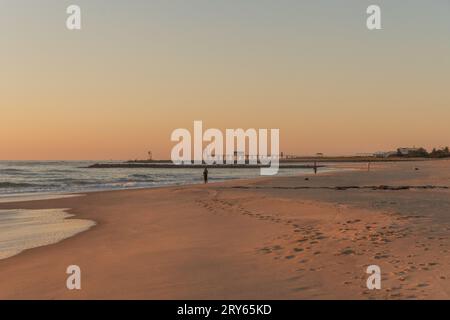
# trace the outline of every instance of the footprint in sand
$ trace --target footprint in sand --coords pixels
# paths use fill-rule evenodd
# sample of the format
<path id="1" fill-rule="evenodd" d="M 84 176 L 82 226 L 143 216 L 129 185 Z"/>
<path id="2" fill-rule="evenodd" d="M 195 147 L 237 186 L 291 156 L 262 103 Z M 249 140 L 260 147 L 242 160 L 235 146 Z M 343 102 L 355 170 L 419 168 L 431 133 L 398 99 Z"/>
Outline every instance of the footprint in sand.
<path id="1" fill-rule="evenodd" d="M 349 248 L 344 248 L 346 249 L 341 250 L 340 254 L 343 255 L 348 255 L 355 254 L 355 251 L 353 249 Z"/>
<path id="2" fill-rule="evenodd" d="M 266 247 L 259 250 L 263 253 L 266 254 L 272 253 L 272 250 L 270 248 Z"/>
<path id="3" fill-rule="evenodd" d="M 303 259 L 298 262 L 300 263 L 307 263 L 308 261 L 308 259 Z"/>
<path id="4" fill-rule="evenodd" d="M 309 287 L 301 287 L 293 289 L 293 291 L 303 291 L 308 290 L 311 288 Z"/>

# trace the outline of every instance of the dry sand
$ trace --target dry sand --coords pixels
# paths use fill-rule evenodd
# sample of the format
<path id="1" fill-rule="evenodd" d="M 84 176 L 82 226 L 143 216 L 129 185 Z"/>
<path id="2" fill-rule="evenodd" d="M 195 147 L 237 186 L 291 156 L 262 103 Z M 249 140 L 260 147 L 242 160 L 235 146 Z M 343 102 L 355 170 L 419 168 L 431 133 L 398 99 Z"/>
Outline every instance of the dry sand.
<path id="1" fill-rule="evenodd" d="M 0 261 L 0 299 L 238 299 L 450 299 L 450 189 L 450 161 L 426 161 L 422 162 L 380 163 L 372 164 L 372 171 L 367 173 L 365 164 L 356 164 L 357 170 L 346 172 L 322 174 L 315 176 L 279 177 L 192 186 L 91 193 L 81 197 L 0 204 L 0 209 L 36 209 L 69 208 L 75 218 L 93 220 L 98 224 L 90 230 L 55 244 L 25 251 L 16 256 Z M 73 264 L 80 266 L 82 273 L 82 291 L 66 290 L 66 267 Z M 366 267 L 373 264 L 379 265 L 382 272 L 382 290 L 366 289 Z"/>

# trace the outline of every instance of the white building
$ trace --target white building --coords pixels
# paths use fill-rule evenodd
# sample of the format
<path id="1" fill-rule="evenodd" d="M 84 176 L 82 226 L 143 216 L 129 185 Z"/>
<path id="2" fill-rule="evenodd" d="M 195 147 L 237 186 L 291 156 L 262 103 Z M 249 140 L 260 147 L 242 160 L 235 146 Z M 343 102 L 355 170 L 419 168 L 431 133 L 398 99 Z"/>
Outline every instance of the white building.
<path id="1" fill-rule="evenodd" d="M 393 156 L 397 154 L 397 151 L 379 151 L 374 153 L 374 156 L 378 158 L 387 158 L 391 156 Z"/>
<path id="2" fill-rule="evenodd" d="M 421 149 L 417 148 L 413 147 L 414 148 L 398 148 L 398 153 L 399 153 L 404 156 L 405 156 L 412 152 L 416 152 L 420 150 Z"/>

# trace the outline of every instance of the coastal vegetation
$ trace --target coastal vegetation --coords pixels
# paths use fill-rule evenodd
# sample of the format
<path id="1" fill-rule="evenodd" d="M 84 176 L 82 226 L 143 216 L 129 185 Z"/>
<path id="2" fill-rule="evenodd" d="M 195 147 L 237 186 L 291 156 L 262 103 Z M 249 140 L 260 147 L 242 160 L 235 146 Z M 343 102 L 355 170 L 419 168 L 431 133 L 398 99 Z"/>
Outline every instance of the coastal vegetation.
<path id="1" fill-rule="evenodd" d="M 439 149 L 433 148 L 431 152 L 429 152 L 424 148 L 419 148 L 411 150 L 410 149 L 407 153 L 403 152 L 401 148 L 397 149 L 397 154 L 392 155 L 394 156 L 401 157 L 411 157 L 415 158 L 419 157 L 434 158 L 445 158 L 450 157 L 450 153 L 449 148 L 448 146 Z"/>

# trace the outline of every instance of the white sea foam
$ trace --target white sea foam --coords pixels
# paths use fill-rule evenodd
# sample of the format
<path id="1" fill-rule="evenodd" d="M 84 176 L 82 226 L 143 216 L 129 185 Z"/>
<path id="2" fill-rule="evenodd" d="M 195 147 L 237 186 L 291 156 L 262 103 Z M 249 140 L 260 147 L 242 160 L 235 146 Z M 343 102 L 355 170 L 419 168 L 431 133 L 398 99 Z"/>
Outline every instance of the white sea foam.
<path id="1" fill-rule="evenodd" d="M 0 210 L 0 259 L 4 259 L 16 255 L 25 250 L 42 246 L 53 244 L 87 230 L 96 224 L 93 221 L 80 219 L 65 219 L 74 216 L 66 212 L 67 209 L 46 209 L 40 210 L 18 209 Z"/>
<path id="2" fill-rule="evenodd" d="M 0 195 L 0 203 L 22 202 L 41 200 L 51 200 L 56 199 L 67 198 L 83 196 L 83 194 L 33 194 L 29 193 L 31 194 L 26 194 L 4 195 Z"/>

